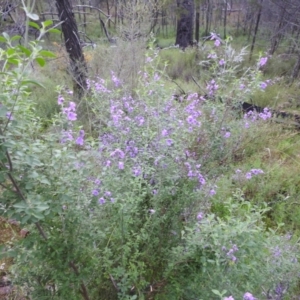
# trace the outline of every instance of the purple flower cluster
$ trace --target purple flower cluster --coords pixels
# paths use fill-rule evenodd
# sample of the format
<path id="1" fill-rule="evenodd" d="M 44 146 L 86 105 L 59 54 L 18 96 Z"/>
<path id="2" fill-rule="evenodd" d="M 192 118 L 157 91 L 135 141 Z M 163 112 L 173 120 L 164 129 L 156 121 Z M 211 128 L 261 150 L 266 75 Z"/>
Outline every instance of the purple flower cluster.
<path id="1" fill-rule="evenodd" d="M 197 180 L 199 184 L 199 188 L 200 188 L 207 183 L 204 177 L 200 172 L 199 170 L 201 166 L 202 165 L 196 165 L 196 168 L 192 168 L 191 164 L 189 162 L 185 162 L 184 165 L 186 166 L 187 170 L 187 174 L 188 178 L 193 179 L 197 179 Z"/>
<path id="2" fill-rule="evenodd" d="M 110 90 L 106 88 L 104 80 L 98 76 L 97 76 L 96 80 L 93 80 L 87 79 L 87 89 L 90 90 L 92 89 L 93 90 L 97 93 L 111 93 L 111 91 Z"/>
<path id="3" fill-rule="evenodd" d="M 243 297 L 243 300 L 256 300 L 256 299 L 251 293 L 247 292 L 246 292 Z"/>
<path id="4" fill-rule="evenodd" d="M 77 138 L 75 143 L 78 145 L 83 146 L 84 144 L 84 138 L 85 134 L 84 130 L 80 130 L 79 132 L 79 136 Z"/>
<path id="5" fill-rule="evenodd" d="M 245 174 L 246 179 L 248 179 L 248 180 L 252 178 L 252 177 L 260 174 L 264 174 L 263 170 L 259 169 L 251 169 L 250 171 Z"/>
<path id="6" fill-rule="evenodd" d="M 198 128 L 201 126 L 201 122 L 197 120 L 202 114 L 199 108 L 200 103 L 202 100 L 198 95 L 197 93 L 193 93 L 195 94 L 190 94 L 187 99 L 189 102 L 189 103 L 185 108 L 185 112 L 187 115 L 186 119 L 186 123 L 188 124 L 189 131 L 193 131 L 194 128 Z"/>
<path id="7" fill-rule="evenodd" d="M 62 132 L 62 136 L 60 141 L 61 143 L 65 143 L 69 141 L 73 141 L 74 140 L 73 135 L 73 134 L 72 130 L 63 130 Z"/>
<path id="8" fill-rule="evenodd" d="M 257 120 L 261 119 L 265 121 L 271 118 L 272 118 L 272 114 L 270 110 L 267 107 L 263 109 L 263 112 L 259 113 L 252 111 L 252 110 L 245 114 L 244 115 L 244 120 L 249 120 L 253 122 Z"/>
<path id="9" fill-rule="evenodd" d="M 72 102 L 69 102 L 69 107 L 67 107 L 63 108 L 63 114 L 65 114 L 66 115 L 68 120 L 71 121 L 75 121 L 77 120 L 76 107 L 76 103 Z"/>
<path id="10" fill-rule="evenodd" d="M 236 262 L 237 260 L 236 256 L 233 254 L 239 250 L 237 246 L 238 245 L 233 244 L 231 248 L 227 251 L 227 250 L 226 247 L 223 246 L 222 249 L 223 251 L 227 252 L 226 255 L 231 261 Z"/>
<path id="11" fill-rule="evenodd" d="M 259 67 L 263 67 L 267 62 L 268 61 L 268 57 L 261 57 L 258 64 L 259 64 Z"/>
<path id="12" fill-rule="evenodd" d="M 111 72 L 111 79 L 115 86 L 116 87 L 117 87 L 121 86 L 121 82 L 119 78 L 117 78 L 115 74 L 113 73 L 115 72 Z"/>
<path id="13" fill-rule="evenodd" d="M 206 88 L 208 91 L 209 96 L 212 96 L 215 92 L 216 91 L 218 90 L 219 86 L 213 78 L 207 85 Z"/>
<path id="14" fill-rule="evenodd" d="M 112 193 L 110 191 L 106 191 L 103 196 L 98 199 L 98 203 L 101 205 L 104 205 L 108 199 L 109 200 L 110 200 L 111 203 L 114 203 L 115 202 L 115 198 L 112 197 Z"/>

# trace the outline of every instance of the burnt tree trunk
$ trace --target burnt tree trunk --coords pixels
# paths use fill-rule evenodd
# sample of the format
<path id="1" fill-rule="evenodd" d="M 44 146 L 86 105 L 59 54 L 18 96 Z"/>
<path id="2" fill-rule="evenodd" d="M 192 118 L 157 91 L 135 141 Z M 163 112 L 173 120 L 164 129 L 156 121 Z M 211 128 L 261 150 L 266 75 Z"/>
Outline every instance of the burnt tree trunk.
<path id="1" fill-rule="evenodd" d="M 66 50 L 69 56 L 70 62 L 71 71 L 73 76 L 73 82 L 74 96 L 75 100 L 79 101 L 83 96 L 87 88 L 87 68 L 81 46 L 76 22 L 70 1 L 71 0 L 56 0 L 56 5 L 60 21 L 63 22 L 61 26 L 64 38 Z"/>
<path id="2" fill-rule="evenodd" d="M 175 44 L 180 46 L 181 48 L 185 48 L 193 44 L 193 32 L 194 4 L 194 0 L 177 0 L 178 17 L 177 24 L 177 29 L 176 40 Z"/>
<path id="3" fill-rule="evenodd" d="M 260 21 L 262 12 L 262 6 L 263 0 L 261 0 L 259 5 L 259 9 L 258 11 L 256 23 L 254 31 L 254 34 L 251 46 L 249 58 L 249 61 L 251 61 L 254 48 L 255 44 L 258 31 Z"/>

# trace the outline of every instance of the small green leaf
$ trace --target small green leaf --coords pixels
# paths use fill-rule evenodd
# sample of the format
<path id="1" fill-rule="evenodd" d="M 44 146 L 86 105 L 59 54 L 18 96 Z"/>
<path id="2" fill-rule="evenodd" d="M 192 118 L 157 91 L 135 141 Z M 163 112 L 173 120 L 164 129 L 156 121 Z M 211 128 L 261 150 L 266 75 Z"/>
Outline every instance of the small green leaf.
<path id="1" fill-rule="evenodd" d="M 2 36 L 0 36 L 0 42 L 7 42 L 7 40 Z"/>
<path id="2" fill-rule="evenodd" d="M 29 49 L 21 45 L 18 46 L 21 51 L 28 57 L 31 55 L 32 51 Z"/>
<path id="3" fill-rule="evenodd" d="M 10 39 L 9 35 L 5 32 L 2 33 L 4 37 L 6 40 L 7 41 L 11 40 Z"/>
<path id="4" fill-rule="evenodd" d="M 58 29 L 54 28 L 50 29 L 47 31 L 51 33 L 56 33 L 60 34 L 62 32 Z"/>
<path id="5" fill-rule="evenodd" d="M 45 66 L 46 63 L 44 59 L 40 57 L 37 57 L 36 60 L 41 67 Z"/>
<path id="6" fill-rule="evenodd" d="M 28 25 L 35 28 L 39 30 L 40 30 L 40 28 L 38 24 L 34 22 L 30 21 L 29 22 L 28 24 L 30 24 Z"/>
<path id="7" fill-rule="evenodd" d="M 27 17 L 35 21 L 39 20 L 39 16 L 36 14 L 28 12 L 26 12 Z"/>
<path id="8" fill-rule="evenodd" d="M 33 84 L 41 87 L 45 89 L 46 87 L 40 83 L 36 81 L 32 80 L 23 80 L 22 83 L 22 85 Z"/>
<path id="9" fill-rule="evenodd" d="M 17 59 L 12 58 L 8 58 L 8 60 L 7 61 L 11 64 L 18 65 L 19 64 L 19 60 Z"/>
<path id="10" fill-rule="evenodd" d="M 53 23 L 53 21 L 51 20 L 47 20 L 43 22 L 42 23 L 43 27 L 45 28 L 52 25 Z"/>
<path id="11" fill-rule="evenodd" d="M 55 58 L 56 56 L 53 52 L 45 50 L 42 50 L 38 53 L 41 55 L 45 57 L 50 57 Z"/>
<path id="12" fill-rule="evenodd" d="M 12 41 L 18 40 L 22 37 L 20 35 L 16 35 L 12 37 L 11 40 Z"/>

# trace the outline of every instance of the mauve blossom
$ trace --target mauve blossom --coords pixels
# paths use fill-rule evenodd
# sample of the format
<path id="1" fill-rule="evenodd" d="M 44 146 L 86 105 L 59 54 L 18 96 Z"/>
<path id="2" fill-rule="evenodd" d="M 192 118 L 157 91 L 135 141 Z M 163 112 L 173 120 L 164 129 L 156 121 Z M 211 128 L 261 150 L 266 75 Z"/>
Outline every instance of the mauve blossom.
<path id="1" fill-rule="evenodd" d="M 243 299 L 244 300 L 256 300 L 256 298 L 250 293 L 248 292 L 244 294 Z"/>
<path id="2" fill-rule="evenodd" d="M 225 64 L 225 60 L 223 59 L 222 58 L 219 62 L 219 65 L 222 66 Z"/>
<path id="3" fill-rule="evenodd" d="M 228 138 L 232 135 L 231 134 L 230 132 L 226 132 L 224 135 L 224 138 Z"/>
<path id="4" fill-rule="evenodd" d="M 265 82 L 264 82 L 260 83 L 260 85 L 261 89 L 265 89 L 267 87 L 267 83 Z"/>
<path id="5" fill-rule="evenodd" d="M 59 94 L 58 99 L 57 101 L 58 105 L 62 105 L 64 101 L 64 98 L 61 94 L 60 96 Z"/>
<path id="6" fill-rule="evenodd" d="M 214 45 L 217 47 L 219 47 L 221 44 L 220 40 L 218 38 L 216 41 L 215 39 Z"/>
<path id="7" fill-rule="evenodd" d="M 231 296 L 227 297 L 226 297 L 222 300 L 236 300 Z"/>
<path id="8" fill-rule="evenodd" d="M 268 57 L 261 57 L 259 62 L 259 66 L 261 67 L 265 65 L 267 63 Z"/>

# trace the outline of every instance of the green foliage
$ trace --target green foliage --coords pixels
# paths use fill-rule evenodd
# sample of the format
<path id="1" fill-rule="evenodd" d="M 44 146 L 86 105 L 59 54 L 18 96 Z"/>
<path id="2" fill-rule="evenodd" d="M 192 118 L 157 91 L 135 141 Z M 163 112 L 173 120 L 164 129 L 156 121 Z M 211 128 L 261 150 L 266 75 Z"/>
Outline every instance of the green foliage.
<path id="1" fill-rule="evenodd" d="M 257 149 L 263 148 L 263 139 L 248 151 L 247 147 L 262 129 L 268 128 L 268 112 L 240 117 L 239 102 L 261 87 L 262 75 L 258 65 L 246 70 L 240 67 L 246 52 L 237 53 L 230 45 L 229 40 L 220 48 L 211 45 L 203 48 L 202 61 L 196 51 L 174 52 L 183 62 L 182 68 L 189 66 L 205 70 L 206 83 L 201 83 L 207 95 L 206 99 L 195 93 L 188 94 L 186 99 L 173 100 L 173 91 L 167 88 L 163 79 L 165 72 L 159 70 L 161 56 L 151 48 L 143 59 L 145 68 L 141 71 L 137 56 L 134 66 L 127 62 L 131 73 L 125 82 L 113 71 L 107 81 L 97 76 L 88 80 L 89 92 L 85 98 L 88 114 L 88 130 L 76 121 L 78 110 L 72 99 L 72 92 L 59 86 L 58 113 L 50 113 L 52 126 L 46 132 L 32 95 L 29 67 L 34 60 L 42 67 L 53 54 L 30 42 L 29 47 L 12 45 L 12 40 L 6 34 L 2 39 L 8 47 L 0 52 L 1 63 L 0 154 L 1 216 L 14 219 L 30 229 L 30 235 L 11 248 L 6 246 L 0 254 L 16 257 L 11 271 L 14 283 L 27 288 L 32 299 L 150 299 L 212 299 L 230 294 L 240 298 L 248 291 L 258 295 L 283 283 L 293 288 L 296 284 L 300 266 L 297 261 L 298 243 L 281 236 L 274 228 L 266 228 L 265 220 L 280 201 L 274 204 L 265 200 L 265 195 L 280 175 L 276 173 L 279 166 L 261 171 L 267 162 L 258 157 L 232 176 L 232 166 L 242 157 L 252 157 Z M 277 147 L 288 156 L 290 143 L 286 139 Z M 245 72 L 242 76 L 235 78 L 236 70 Z M 246 178 L 251 168 L 253 178 Z M 114 48 L 112 53 L 120 53 L 121 49 Z M 230 180 L 225 178 L 224 173 L 231 174 Z M 273 176 L 269 186 L 266 180 Z M 286 185 L 298 184 L 296 180 Z M 231 196 L 232 187 L 236 190 Z"/>

